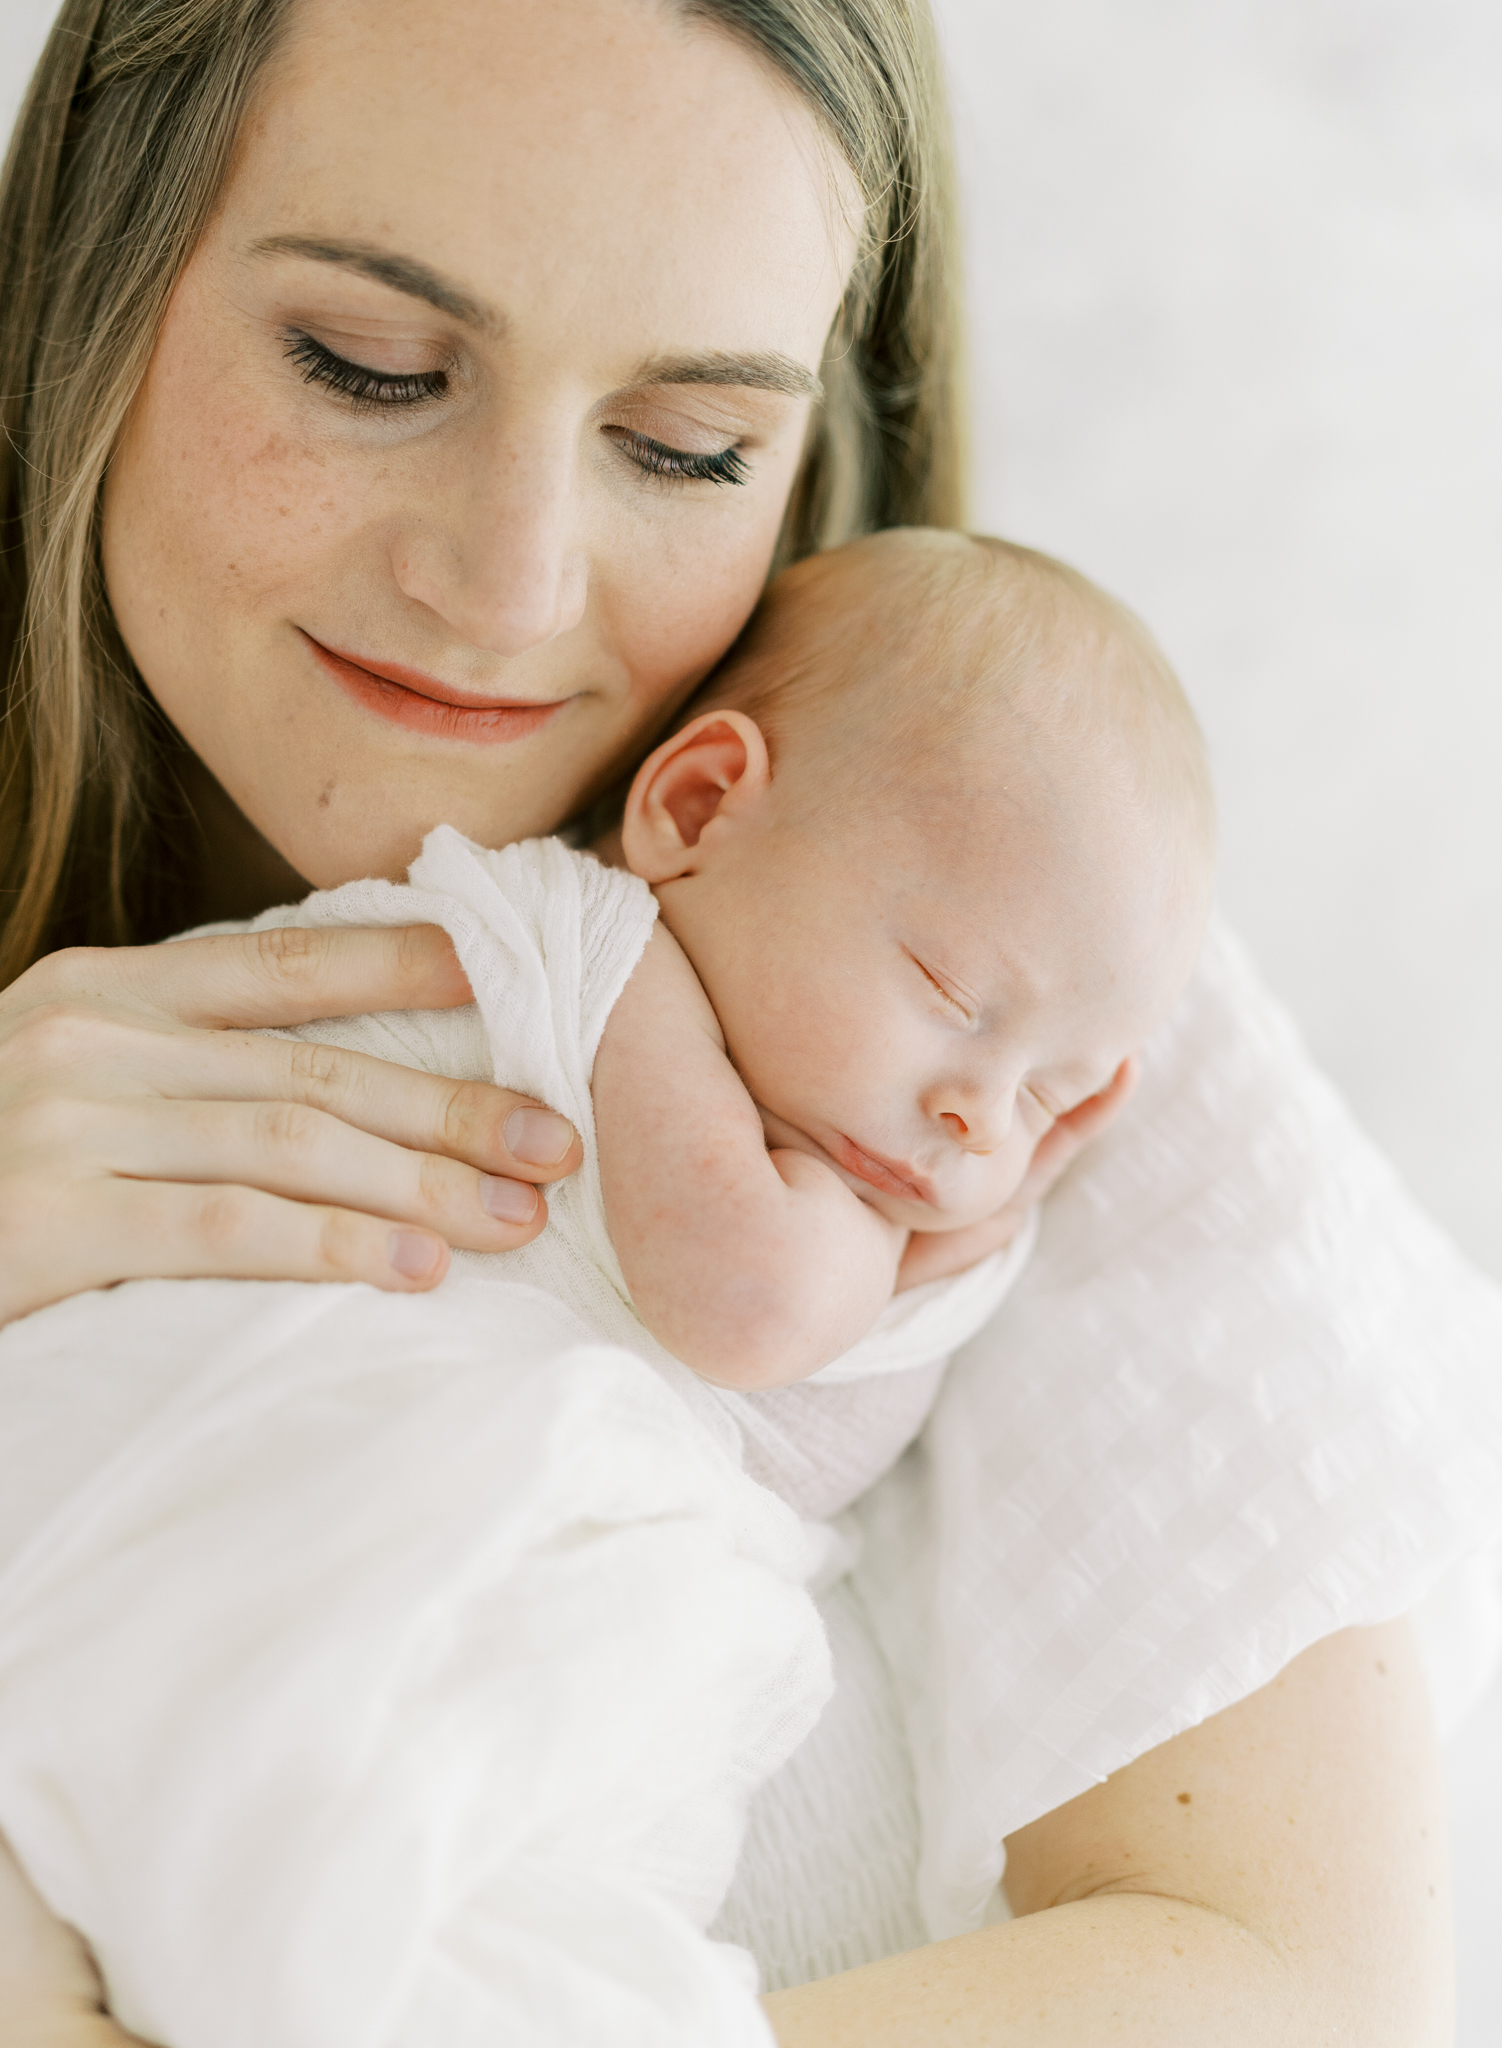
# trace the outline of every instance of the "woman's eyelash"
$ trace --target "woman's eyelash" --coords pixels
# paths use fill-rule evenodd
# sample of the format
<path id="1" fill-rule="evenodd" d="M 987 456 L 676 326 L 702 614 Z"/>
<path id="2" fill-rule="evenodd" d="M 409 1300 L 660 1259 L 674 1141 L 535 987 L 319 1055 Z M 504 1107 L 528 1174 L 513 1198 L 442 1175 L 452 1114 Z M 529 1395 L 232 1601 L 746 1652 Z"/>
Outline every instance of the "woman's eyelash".
<path id="1" fill-rule="evenodd" d="M 355 411 L 375 412 L 411 407 L 441 396 L 448 386 L 447 373 L 443 370 L 398 374 L 377 371 L 340 356 L 306 333 L 292 333 L 286 337 L 284 354 L 298 368 L 305 382 L 321 386 L 348 400 Z"/>
<path id="2" fill-rule="evenodd" d="M 650 474 L 672 480 L 710 481 L 719 484 L 740 485 L 747 481 L 750 469 L 735 447 L 708 454 L 699 454 L 676 449 L 630 430 L 620 430 L 619 443 L 636 463 Z"/>
<path id="3" fill-rule="evenodd" d="M 445 370 L 397 374 L 378 371 L 343 357 L 307 333 L 293 332 L 285 338 L 284 353 L 308 384 L 318 385 L 347 400 L 355 411 L 376 412 L 414 407 L 443 395 L 449 382 Z M 749 467 L 735 447 L 703 455 L 681 450 L 626 429 L 619 440 L 632 460 L 649 474 L 667 479 L 740 485 L 748 481 Z"/>

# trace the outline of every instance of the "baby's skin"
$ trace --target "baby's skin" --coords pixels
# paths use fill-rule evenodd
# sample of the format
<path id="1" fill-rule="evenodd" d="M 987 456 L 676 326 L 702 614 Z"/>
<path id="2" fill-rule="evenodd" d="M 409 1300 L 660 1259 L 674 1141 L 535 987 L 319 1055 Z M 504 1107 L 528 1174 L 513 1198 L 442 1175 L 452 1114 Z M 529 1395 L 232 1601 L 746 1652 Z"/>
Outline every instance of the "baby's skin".
<path id="1" fill-rule="evenodd" d="M 661 917 L 607 1025 L 593 1072 L 599 1158 L 609 1226 L 635 1306 L 664 1346 L 715 1383 L 752 1390 L 800 1380 L 859 1340 L 897 1289 L 958 1271 L 1011 1240 L 1028 1206 L 1126 1103 L 1138 1049 L 1182 993 L 1201 944 L 1209 890 L 1212 809 L 1197 730 L 1168 667 L 1136 621 L 1070 570 L 1027 551 L 935 532 L 886 533 L 805 562 L 778 580 L 699 711 L 652 754 L 633 781 L 620 830 L 603 849 L 653 886 Z"/>

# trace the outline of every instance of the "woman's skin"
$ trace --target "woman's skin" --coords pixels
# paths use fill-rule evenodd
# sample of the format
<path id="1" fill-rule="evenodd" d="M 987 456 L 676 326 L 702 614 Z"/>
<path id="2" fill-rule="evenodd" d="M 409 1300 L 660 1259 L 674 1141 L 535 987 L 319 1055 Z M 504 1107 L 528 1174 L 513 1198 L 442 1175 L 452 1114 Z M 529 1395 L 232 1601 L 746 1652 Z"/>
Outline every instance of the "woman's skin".
<path id="1" fill-rule="evenodd" d="M 762 586 L 803 444 L 818 368 L 856 243 L 858 194 L 798 98 L 737 43 L 644 5 L 510 0 L 501 33 L 492 1 L 307 0 L 246 132 L 218 214 L 181 279 L 109 480 L 103 540 L 110 598 L 139 670 L 196 755 L 208 918 L 245 912 L 371 872 L 400 877 L 429 827 L 445 821 L 489 845 L 551 830 L 630 762 L 733 639 Z M 356 1056 L 243 1036 L 246 1028 L 350 1011 L 464 1001 L 468 992 L 438 934 L 345 933 L 54 956 L 0 997 L 0 1321 L 77 1289 L 134 1275 L 227 1274 L 431 1286 L 447 1267 L 446 1243 L 503 1250 L 534 1235 L 546 1213 L 530 1185 L 571 1171 L 580 1154 L 556 1119 L 509 1121 L 516 1097 L 378 1068 Z M 333 665 L 312 644 L 425 677 L 447 704 Z"/>
<path id="2" fill-rule="evenodd" d="M 1453 2037 L 1451 1918 L 1442 1784 L 1429 1700 L 1411 1625 L 1347 1630 L 1314 1645 L 1264 1689 L 1156 1749 L 1008 1839 L 1005 1887 L 1017 1919 L 768 1999 L 781 2048 L 1164 2048 L 1451 2048 Z"/>
<path id="3" fill-rule="evenodd" d="M 727 645 L 761 587 L 808 420 L 809 392 L 853 249 L 851 180 L 825 154 L 804 107 L 737 44 L 636 0 L 302 0 L 297 35 L 246 133 L 221 210 L 181 283 L 110 483 L 105 533 L 110 592 L 139 667 L 199 758 L 208 916 L 371 871 L 397 874 L 440 818 L 493 843 L 550 828 L 631 758 Z M 1331 1637 L 1261 1693 L 1152 1753 L 1011 1841 L 1007 1884 L 1020 1919 L 769 2001 L 785 2048 L 1301 2044 L 1439 2048 L 1447 2036 L 1444 1874 L 1433 1739 L 1410 1637 L 1403 1627 Z M 452 1242 L 495 1249 L 541 1227 L 487 1214 L 482 1174 L 511 1184 L 556 1178 L 579 1154 L 521 1160 L 505 1133 L 515 1097 L 245 1033 L 322 1014 L 466 999 L 451 953 L 434 932 L 292 934 L 60 957 L 23 976 L 0 1004 L 0 1316 L 128 1274 L 219 1272 L 431 1285 Z M 83 1956 L 0 1861 L 0 2038 L 31 2048 L 121 2048 Z M 421 402 L 382 413 L 304 379 L 324 349 L 366 365 Z M 418 672 L 460 703 L 447 711 L 320 659 L 308 636 L 341 653 Z M 535 708 L 464 712 L 465 696 Z"/>

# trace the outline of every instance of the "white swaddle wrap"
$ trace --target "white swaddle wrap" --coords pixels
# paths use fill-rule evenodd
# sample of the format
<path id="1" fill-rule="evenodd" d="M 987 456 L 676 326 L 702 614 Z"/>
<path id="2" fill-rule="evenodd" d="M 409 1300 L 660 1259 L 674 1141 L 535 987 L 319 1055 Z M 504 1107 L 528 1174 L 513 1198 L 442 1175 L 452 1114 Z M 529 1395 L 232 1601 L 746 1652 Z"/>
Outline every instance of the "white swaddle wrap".
<path id="1" fill-rule="evenodd" d="M 568 1114 L 586 1140 L 584 1168 L 552 1191 L 550 1229 L 514 1254 L 461 1255 L 435 1295 L 391 1298 L 361 1287 L 151 1282 L 76 1298 L 0 1334 L 0 1823 L 50 1903 L 95 1945 L 119 2017 L 169 2048 L 461 2048 L 767 2043 L 748 1958 L 703 1934 L 729 1885 L 749 1797 L 808 1731 L 828 1690 L 826 1645 L 803 1584 L 820 1553 L 789 1508 L 738 1470 L 743 1439 L 795 1495 L 819 1475 L 799 1469 L 800 1414 L 711 1389 L 656 1346 L 633 1312 L 605 1225 L 588 1080 L 601 1031 L 651 932 L 656 906 L 644 884 L 548 840 L 486 853 L 440 828 L 403 886 L 361 882 L 260 923 L 443 923 L 476 991 L 474 1008 L 332 1021 L 297 1032 L 456 1076 L 504 1080 Z M 937 1381 L 935 1361 L 986 1321 L 1026 1255 L 1023 1247 L 954 1281 L 912 1292 L 828 1376 L 847 1423 L 831 1507 L 855 1495 L 912 1437 Z M 916 1386 L 862 1435 L 853 1381 Z"/>
<path id="2" fill-rule="evenodd" d="M 746 1956 L 701 1934 L 731 1877 L 748 1794 L 806 1732 L 827 1690 L 825 1642 L 804 1590 L 808 1546 L 790 1510 L 746 1479 L 654 1373 L 533 1290 L 459 1282 L 435 1302 L 355 1288 L 238 1284 L 229 1322 L 222 1282 L 150 1283 L 69 1302 L 0 1338 L 0 1401 L 5 1417 L 0 1580 L 0 1824 L 52 1908 L 87 1934 L 103 1966 L 112 2007 L 131 2030 L 175 2048 L 591 2048 L 603 2040 L 636 2048 L 769 2047 Z"/>

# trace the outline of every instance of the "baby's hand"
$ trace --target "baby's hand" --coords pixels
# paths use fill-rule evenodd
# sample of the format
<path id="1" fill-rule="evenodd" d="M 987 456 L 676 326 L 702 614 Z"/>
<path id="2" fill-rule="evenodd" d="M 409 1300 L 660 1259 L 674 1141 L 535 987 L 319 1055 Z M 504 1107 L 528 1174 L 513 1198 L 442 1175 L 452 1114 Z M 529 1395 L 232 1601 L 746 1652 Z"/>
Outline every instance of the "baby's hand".
<path id="1" fill-rule="evenodd" d="M 894 1293 L 959 1273 L 1012 1243 L 1029 1212 L 1048 1192 L 1088 1144 L 1100 1135 L 1123 1109 L 1137 1083 L 1138 1065 L 1135 1058 L 1127 1059 L 1104 1089 L 1058 1118 L 1037 1144 L 1022 1182 L 1005 1206 L 979 1223 L 946 1232 L 913 1232 L 900 1262 Z"/>
<path id="2" fill-rule="evenodd" d="M 1021 1227 L 1026 1212 L 1009 1207 L 975 1225 L 946 1232 L 912 1232 L 900 1262 L 893 1293 L 899 1293 L 928 1282 L 954 1276 L 1009 1245 Z"/>

